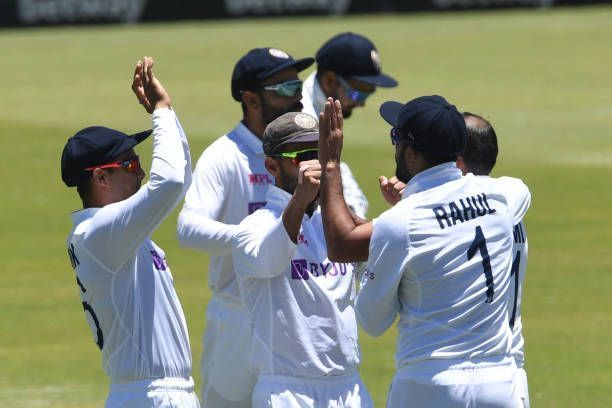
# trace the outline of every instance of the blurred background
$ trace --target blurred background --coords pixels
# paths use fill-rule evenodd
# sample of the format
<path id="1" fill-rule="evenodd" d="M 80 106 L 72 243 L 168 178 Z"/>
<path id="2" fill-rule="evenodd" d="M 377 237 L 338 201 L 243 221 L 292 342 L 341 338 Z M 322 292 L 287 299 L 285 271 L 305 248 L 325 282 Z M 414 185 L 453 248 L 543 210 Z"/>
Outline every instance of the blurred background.
<path id="1" fill-rule="evenodd" d="M 523 304 L 527 369 L 532 407 L 612 407 L 612 332 L 609 291 L 612 285 L 612 131 L 612 6 L 601 1 L 505 0 L 218 0 L 174 2 L 153 0 L 0 0 L 0 133 L 2 198 L 0 207 L 0 407 L 101 407 L 108 390 L 99 352 L 87 327 L 64 242 L 70 227 L 70 213 L 81 206 L 76 192 L 65 187 L 60 179 L 60 154 L 66 139 L 85 126 L 102 124 L 131 133 L 151 126 L 150 119 L 130 92 L 134 63 L 145 54 L 156 58 L 156 73 L 168 91 L 189 138 L 194 163 L 208 144 L 234 127 L 241 118 L 241 108 L 230 96 L 230 77 L 235 62 L 252 47 L 273 46 L 298 57 L 313 56 L 325 41 L 339 32 L 353 31 L 369 37 L 379 50 L 384 71 L 399 80 L 398 88 L 378 90 L 346 123 L 345 159 L 370 200 L 369 217 L 375 217 L 387 208 L 378 191 L 377 176 L 394 172 L 393 148 L 389 142 L 387 125 L 378 115 L 378 107 L 386 100 L 406 101 L 420 95 L 441 94 L 464 111 L 478 113 L 491 121 L 499 137 L 500 155 L 493 175 L 522 177 L 532 190 L 532 205 L 526 219 L 530 250 Z M 188 322 L 193 356 L 193 375 L 198 383 L 205 306 L 210 296 L 206 283 L 208 255 L 180 248 L 175 235 L 177 208 L 152 237 L 165 250 Z M 362 357 L 361 373 L 378 407 L 383 407 L 394 370 L 393 357 L 397 332 L 394 327 L 380 338 L 360 337 Z M 149 169 L 151 145 L 149 140 L 138 147 L 145 169 Z"/>

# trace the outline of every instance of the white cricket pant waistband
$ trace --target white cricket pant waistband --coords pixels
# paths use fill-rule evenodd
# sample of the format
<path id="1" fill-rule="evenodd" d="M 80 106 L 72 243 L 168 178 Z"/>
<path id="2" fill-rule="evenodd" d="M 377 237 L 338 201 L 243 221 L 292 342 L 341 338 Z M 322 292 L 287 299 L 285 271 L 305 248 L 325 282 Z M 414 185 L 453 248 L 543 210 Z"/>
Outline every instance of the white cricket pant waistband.
<path id="1" fill-rule="evenodd" d="M 302 385 L 306 384 L 311 385 L 317 385 L 319 384 L 324 385 L 337 384 L 347 382 L 354 382 L 360 378 L 357 371 L 353 371 L 346 374 L 325 376 L 317 378 L 299 377 L 271 374 L 259 374 L 257 377 L 259 382 L 264 382 L 283 383 L 289 385 Z"/>
<path id="2" fill-rule="evenodd" d="M 183 378 L 174 378 L 167 377 L 163 378 L 139 380 L 125 383 L 112 383 L 110 386 L 110 392 L 130 392 L 139 391 L 172 390 L 190 392 L 190 393 L 194 391 L 194 382 L 192 376 L 187 379 Z"/>

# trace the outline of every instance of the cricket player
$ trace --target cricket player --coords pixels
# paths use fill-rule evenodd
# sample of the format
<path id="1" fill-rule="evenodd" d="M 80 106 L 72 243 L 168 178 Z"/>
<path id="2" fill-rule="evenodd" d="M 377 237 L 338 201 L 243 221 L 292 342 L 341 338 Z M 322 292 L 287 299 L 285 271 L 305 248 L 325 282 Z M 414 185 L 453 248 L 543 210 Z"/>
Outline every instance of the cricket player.
<path id="1" fill-rule="evenodd" d="M 183 312 L 173 285 L 173 279 L 164 252 L 149 238 L 156 228 L 180 201 L 191 180 L 190 154 L 187 140 L 170 103 L 170 97 L 153 73 L 153 59 L 146 57 L 136 65 L 132 89 L 141 103 L 153 118 L 153 155 L 149 182 L 140 186 L 145 175 L 133 148 L 152 133 L 148 131 L 129 136 L 119 131 L 99 126 L 85 128 L 69 138 L 62 153 L 61 164 L 62 179 L 68 187 L 76 187 L 83 203 L 83 209 L 72 213 L 73 227 L 67 239 L 68 256 L 74 270 L 85 316 L 97 345 L 101 349 L 103 367 L 111 382 L 106 407 L 199 407 L 191 376 L 191 356 L 188 333 Z"/>
<path id="2" fill-rule="evenodd" d="M 359 352 L 357 338 L 357 324 L 353 305 L 356 287 L 352 264 L 336 263 L 328 260 L 321 216 L 317 201 L 320 173 L 320 166 L 317 160 L 318 125 L 314 117 L 304 113 L 287 113 L 268 125 L 263 138 L 266 167 L 275 180 L 275 185 L 270 187 L 266 199 L 266 206 L 244 219 L 234 239 L 233 259 L 243 301 L 252 322 L 253 338 L 250 345 L 249 363 L 257 376 L 253 397 L 253 407 L 372 407 L 372 401 L 358 374 Z"/>
<path id="3" fill-rule="evenodd" d="M 524 339 L 522 333 L 521 302 L 523 288 L 527 266 L 528 244 L 524 222 L 522 218 L 514 227 L 513 236 L 513 258 L 511 272 L 510 300 L 508 309 L 509 325 L 512 331 L 512 344 L 510 354 L 514 359 L 518 369 L 516 380 L 517 390 L 520 394 L 524 407 L 530 408 L 527 377 L 524 367 Z M 490 123 L 481 116 L 467 112 L 463 113 L 466 124 L 467 132 L 466 147 L 464 152 L 458 156 L 457 165 L 464 175 L 470 173 L 481 176 L 489 176 L 496 162 L 498 151 L 496 132 Z M 520 196 L 523 189 L 521 180 L 509 177 L 502 177 L 496 180 L 504 184 L 507 198 L 511 200 Z M 518 202 L 510 207 L 517 207 L 522 203 Z M 521 212 L 527 211 L 519 208 Z"/>
<path id="4" fill-rule="evenodd" d="M 371 239 L 368 251 L 369 259 L 356 304 L 358 320 L 367 332 L 375 336 L 383 334 L 399 314 L 399 338 L 396 359 L 397 370 L 388 398 L 388 407 L 417 406 L 449 407 L 454 406 L 518 407 L 521 399 L 515 389 L 516 364 L 510 356 L 511 334 L 507 314 L 511 280 L 513 227 L 525 214 L 513 211 L 512 205 L 527 211 L 530 200 L 529 190 L 524 186 L 511 202 L 506 196 L 505 185 L 494 179 L 462 174 L 455 164 L 458 155 L 464 151 L 467 130 L 462 115 L 441 96 L 418 97 L 406 104 L 387 102 L 381 106 L 381 116 L 392 125 L 391 139 L 396 149 L 397 178 L 407 184 L 400 202 L 380 216 L 374 226 L 370 223 Z M 323 168 L 321 188 L 327 243 L 335 236 L 347 236 L 362 245 L 365 231 L 359 231 L 342 202 L 338 160 L 342 137 L 342 113 L 338 101 L 327 103 L 321 126 L 320 155 Z M 335 229 L 333 220 L 342 227 Z"/>
<path id="5" fill-rule="evenodd" d="M 356 33 L 346 32 L 337 35 L 328 40 L 316 53 L 317 70 L 308 77 L 304 83 L 302 102 L 304 106 L 303 111 L 312 115 L 318 119 L 328 97 L 340 100 L 345 119 L 351 116 L 353 109 L 365 106 L 366 99 L 373 94 L 377 87 L 391 88 L 397 86 L 397 81 L 381 71 L 381 63 L 379 54 L 373 43 L 365 37 Z M 368 201 L 354 177 L 349 167 L 345 162 L 341 162 L 344 196 L 349 208 L 358 216 L 365 219 L 367 214 L 368 206 Z"/>
<path id="6" fill-rule="evenodd" d="M 206 312 L 207 327 L 203 339 L 203 351 L 200 368 L 202 377 L 201 400 L 208 407 L 231 408 L 250 407 L 256 377 L 249 371 L 248 355 L 251 328 L 248 316 L 241 301 L 231 256 L 231 241 L 241 220 L 266 204 L 266 194 L 275 181 L 265 167 L 261 139 L 267 124 L 288 111 L 302 111 L 301 96 L 302 83 L 297 74 L 313 63 L 313 58 L 295 59 L 285 52 L 274 48 L 255 48 L 244 55 L 235 65 L 231 82 L 231 96 L 242 105 L 243 118 L 232 131 L 218 139 L 203 152 L 195 168 L 192 184 L 185 197 L 185 203 L 178 220 L 178 236 L 182 245 L 210 253 L 208 282 L 213 295 Z"/>

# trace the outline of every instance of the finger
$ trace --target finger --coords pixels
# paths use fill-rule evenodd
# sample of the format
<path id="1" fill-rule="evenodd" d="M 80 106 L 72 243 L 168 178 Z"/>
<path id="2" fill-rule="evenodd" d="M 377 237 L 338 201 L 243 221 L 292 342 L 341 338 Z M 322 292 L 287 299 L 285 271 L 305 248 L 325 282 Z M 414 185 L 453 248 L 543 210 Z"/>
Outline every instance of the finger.
<path id="1" fill-rule="evenodd" d="M 378 180 L 381 188 L 385 187 L 389 182 L 389 180 L 384 176 L 379 176 Z"/>
<path id="2" fill-rule="evenodd" d="M 344 128 L 343 127 L 343 116 L 341 103 L 338 99 L 337 101 L 336 99 L 335 104 L 337 119 L 337 127 L 340 129 Z"/>
<path id="3" fill-rule="evenodd" d="M 140 76 L 142 72 L 142 60 L 138 60 L 136 64 L 135 70 L 134 72 L 134 76 Z"/>
<path id="4" fill-rule="evenodd" d="M 332 131 L 336 129 L 337 127 L 337 116 L 336 112 L 335 101 L 334 102 L 332 98 L 331 103 L 331 115 L 330 128 Z"/>

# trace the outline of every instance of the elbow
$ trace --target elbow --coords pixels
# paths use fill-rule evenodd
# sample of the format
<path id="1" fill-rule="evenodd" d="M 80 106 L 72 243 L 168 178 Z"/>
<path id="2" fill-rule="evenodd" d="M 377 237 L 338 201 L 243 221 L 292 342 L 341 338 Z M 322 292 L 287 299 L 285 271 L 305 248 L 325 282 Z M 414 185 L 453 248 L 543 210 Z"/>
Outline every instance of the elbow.
<path id="1" fill-rule="evenodd" d="M 368 320 L 368 319 L 359 314 L 358 319 L 360 325 L 364 331 L 373 337 L 378 337 L 382 335 L 386 331 L 388 327 L 387 325 L 381 325 L 380 322 L 372 319 Z"/>
<path id="2" fill-rule="evenodd" d="M 179 214 L 177 222 L 177 236 L 179 243 L 182 247 L 190 247 L 190 235 L 191 226 L 189 222 L 189 214 L 182 210 Z"/>
<path id="3" fill-rule="evenodd" d="M 358 322 L 364 331 L 373 337 L 380 337 L 389 327 L 393 323 L 393 318 L 390 322 L 389 319 L 377 313 L 373 313 L 369 310 L 374 306 L 370 304 L 365 305 L 360 302 L 358 297 L 356 305 L 356 314 Z"/>

